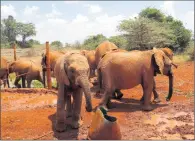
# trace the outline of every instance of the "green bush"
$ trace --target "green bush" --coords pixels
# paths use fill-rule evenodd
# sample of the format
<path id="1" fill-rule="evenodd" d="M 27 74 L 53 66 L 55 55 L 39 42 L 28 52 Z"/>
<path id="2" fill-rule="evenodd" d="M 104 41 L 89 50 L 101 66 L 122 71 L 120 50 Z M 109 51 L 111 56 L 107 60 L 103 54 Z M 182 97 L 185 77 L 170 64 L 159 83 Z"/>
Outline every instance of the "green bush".
<path id="1" fill-rule="evenodd" d="M 190 41 L 190 42 L 188 46 L 185 51 L 185 54 L 189 55 L 189 56 L 191 60 L 194 60 L 194 41 Z"/>

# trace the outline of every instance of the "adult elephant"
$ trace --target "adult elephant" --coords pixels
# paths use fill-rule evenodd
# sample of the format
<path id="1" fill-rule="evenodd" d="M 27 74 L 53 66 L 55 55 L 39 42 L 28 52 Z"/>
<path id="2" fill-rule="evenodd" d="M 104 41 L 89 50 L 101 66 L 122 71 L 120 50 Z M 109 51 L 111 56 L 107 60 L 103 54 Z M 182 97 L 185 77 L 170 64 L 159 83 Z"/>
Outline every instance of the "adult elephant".
<path id="1" fill-rule="evenodd" d="M 58 58 L 67 53 L 65 52 L 67 51 L 61 52 L 63 51 L 51 51 L 49 52 L 50 58 L 50 65 L 49 63 L 52 74 L 54 71 L 55 65 Z M 45 88 L 45 78 L 47 63 L 47 57 L 45 53 L 42 54 L 42 58 L 41 62 L 43 74 L 44 86 Z"/>
<path id="2" fill-rule="evenodd" d="M 66 126 L 64 122 L 64 109 L 66 105 L 66 117 L 72 116 L 72 120 L 71 124 L 72 128 L 79 128 L 83 123 L 82 119 L 81 118 L 81 114 L 82 95 L 84 91 L 84 93 L 86 101 L 86 110 L 89 112 L 93 111 L 92 110 L 91 95 L 89 82 L 88 78 L 89 76 L 89 66 L 86 58 L 82 54 L 78 53 L 69 52 L 59 58 L 56 63 L 55 67 L 54 72 L 58 85 L 59 85 L 58 89 L 57 106 L 57 110 L 56 114 L 57 116 L 56 121 L 56 130 L 61 132 L 65 130 Z M 73 97 L 73 104 L 71 104 L 71 94 Z"/>
<path id="3" fill-rule="evenodd" d="M 9 68 L 9 73 L 14 73 L 15 71 L 16 75 L 16 78 L 14 84 L 16 87 L 20 88 L 21 86 L 21 85 L 17 83 L 19 82 L 21 78 L 22 80 L 22 87 L 24 88 L 26 87 L 25 82 L 26 80 L 27 82 L 27 87 L 30 88 L 31 86 L 32 79 L 33 80 L 37 80 L 41 82 L 42 84 L 43 82 L 43 80 L 41 74 L 41 67 L 38 67 L 37 64 L 30 60 L 19 59 L 21 60 L 13 61 L 14 62 L 10 63 Z"/>
<path id="4" fill-rule="evenodd" d="M 9 69 L 8 71 L 9 64 L 6 58 L 5 57 L 1 57 L 1 61 L 0 74 L 0 82 L 1 80 L 0 86 L 1 86 L 3 82 L 4 88 L 8 86 L 8 89 L 10 87 L 9 82 L 8 75 L 9 77 Z"/>
<path id="5" fill-rule="evenodd" d="M 90 69 L 90 77 L 96 76 L 95 75 L 95 71 L 97 67 L 95 59 L 95 51 L 94 50 L 86 51 L 88 50 L 84 50 L 80 52 L 87 58 Z"/>
<path id="6" fill-rule="evenodd" d="M 158 48 L 161 50 L 166 54 L 171 61 L 173 60 L 173 56 L 174 54 L 172 50 L 166 47 L 162 48 Z M 158 94 L 156 90 L 156 83 L 154 80 L 153 92 L 154 96 L 154 100 L 153 100 L 155 103 L 159 103 L 161 101 Z M 123 95 L 120 90 L 116 90 L 116 93 L 113 93 L 113 98 L 116 99 L 121 99 Z M 178 67 L 176 64 L 172 63 L 174 67 L 178 68 L 176 67 Z M 141 101 L 145 100 L 144 99 L 144 96 L 142 96 Z M 133 52 L 140 51 L 138 50 L 132 50 L 134 51 L 130 51 Z M 173 78 L 173 74 L 171 70 L 170 74 L 171 72 L 171 74 Z M 106 59 L 105 57 L 104 62 Z"/>
<path id="7" fill-rule="evenodd" d="M 107 41 L 102 42 L 100 45 L 99 44 L 95 51 L 95 59 L 97 67 L 99 63 L 99 62 L 104 54 L 106 54 L 106 52 L 107 52 L 118 49 L 118 48 L 114 43 Z"/>
<path id="8" fill-rule="evenodd" d="M 153 50 L 145 51 L 120 52 L 115 52 L 107 54 L 105 57 L 107 57 L 109 61 L 103 61 L 103 59 L 100 61 L 97 69 L 101 69 L 101 72 L 104 84 L 105 90 L 103 98 L 100 104 L 101 105 L 105 106 L 109 106 L 110 100 L 111 95 L 115 92 L 116 89 L 120 90 L 121 89 L 127 89 L 132 88 L 140 84 L 142 85 L 143 91 L 143 97 L 144 95 L 143 102 L 144 103 L 143 110 L 149 111 L 153 109 L 151 105 L 150 106 L 151 95 L 154 88 L 154 76 L 158 73 L 160 73 L 164 75 L 169 76 L 169 93 L 167 99 L 166 98 L 167 101 L 171 99 L 173 91 L 173 77 L 171 71 L 171 67 L 173 64 L 172 62 L 162 50 L 154 48 Z"/>

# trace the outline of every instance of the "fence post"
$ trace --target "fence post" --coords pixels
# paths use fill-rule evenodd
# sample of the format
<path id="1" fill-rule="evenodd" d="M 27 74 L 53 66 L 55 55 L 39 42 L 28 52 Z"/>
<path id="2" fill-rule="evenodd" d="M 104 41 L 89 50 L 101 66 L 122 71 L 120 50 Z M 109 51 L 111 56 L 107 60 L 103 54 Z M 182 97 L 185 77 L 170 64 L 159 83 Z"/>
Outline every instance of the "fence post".
<path id="1" fill-rule="evenodd" d="M 14 56 L 14 61 L 16 61 L 17 60 L 16 55 L 16 44 L 14 42 L 13 44 Z"/>
<path id="2" fill-rule="evenodd" d="M 52 85 L 51 84 L 51 74 L 50 61 L 50 56 L 49 51 L 50 53 L 49 47 L 49 43 L 47 40 L 46 45 L 46 57 L 47 67 L 46 65 L 47 69 L 47 81 L 48 89 L 51 89 Z"/>

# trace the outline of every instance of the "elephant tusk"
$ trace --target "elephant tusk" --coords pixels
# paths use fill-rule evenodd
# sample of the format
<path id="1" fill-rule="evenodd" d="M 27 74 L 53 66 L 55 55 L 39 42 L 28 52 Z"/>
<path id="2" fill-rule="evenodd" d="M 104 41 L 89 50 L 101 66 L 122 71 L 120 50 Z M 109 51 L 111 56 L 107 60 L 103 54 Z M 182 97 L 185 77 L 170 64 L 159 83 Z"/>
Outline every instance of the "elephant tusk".
<path id="1" fill-rule="evenodd" d="M 176 68 L 179 66 L 173 63 L 170 64 L 172 65 Z"/>

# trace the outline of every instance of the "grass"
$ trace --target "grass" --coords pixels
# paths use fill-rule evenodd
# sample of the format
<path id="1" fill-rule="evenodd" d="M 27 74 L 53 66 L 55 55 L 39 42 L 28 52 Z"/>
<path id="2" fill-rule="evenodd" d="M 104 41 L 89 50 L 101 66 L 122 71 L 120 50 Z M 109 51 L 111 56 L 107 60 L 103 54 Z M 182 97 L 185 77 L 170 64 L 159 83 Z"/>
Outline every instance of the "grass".
<path id="1" fill-rule="evenodd" d="M 175 55 L 173 58 L 173 62 L 176 63 L 183 63 L 191 60 L 190 56 L 185 54 L 177 54 L 179 55 Z"/>

